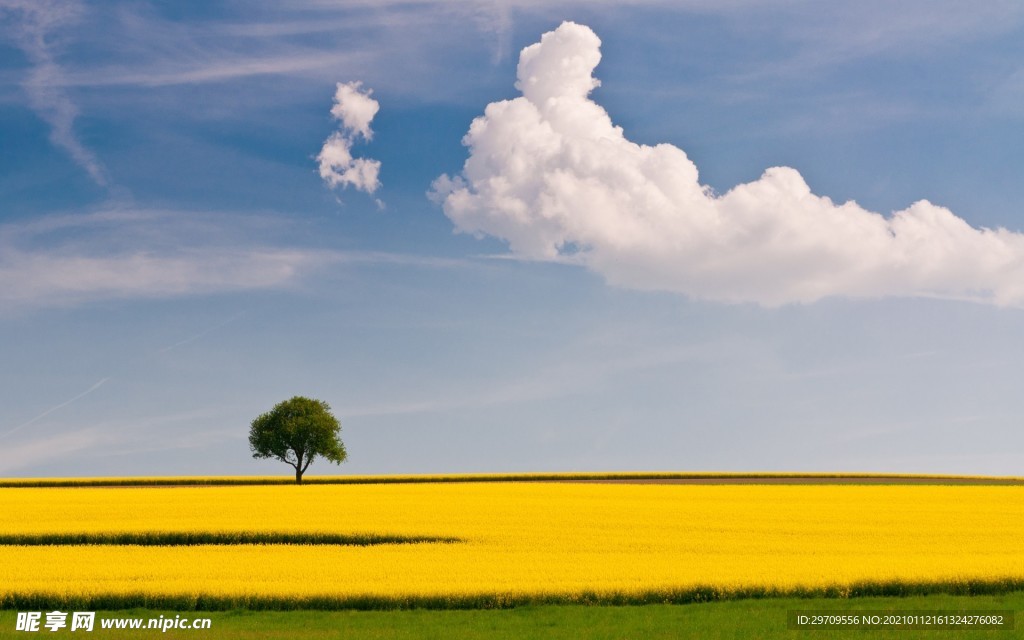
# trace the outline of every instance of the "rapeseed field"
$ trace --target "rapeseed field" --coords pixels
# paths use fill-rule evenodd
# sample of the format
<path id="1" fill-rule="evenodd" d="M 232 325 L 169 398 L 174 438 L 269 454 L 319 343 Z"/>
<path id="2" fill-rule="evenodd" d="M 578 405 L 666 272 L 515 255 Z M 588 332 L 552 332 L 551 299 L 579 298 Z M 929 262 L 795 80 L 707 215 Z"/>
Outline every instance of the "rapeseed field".
<path id="1" fill-rule="evenodd" d="M 291 608 L 482 607 L 545 602 L 676 602 L 735 597 L 989 591 L 1024 587 L 1024 486 L 790 485 L 690 485 L 547 482 L 462 482 L 458 483 L 233 486 L 0 488 L 0 604 L 7 606 L 55 605 Z"/>

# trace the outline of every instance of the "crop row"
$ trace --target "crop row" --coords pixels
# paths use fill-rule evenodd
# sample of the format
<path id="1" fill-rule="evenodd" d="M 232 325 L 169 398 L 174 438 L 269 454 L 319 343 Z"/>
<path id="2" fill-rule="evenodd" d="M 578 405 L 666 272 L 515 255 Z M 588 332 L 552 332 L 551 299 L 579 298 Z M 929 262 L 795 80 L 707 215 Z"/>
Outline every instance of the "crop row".
<path id="1" fill-rule="evenodd" d="M 300 595 L 234 594 L 121 592 L 78 594 L 46 592 L 26 593 L 10 592 L 0 595 L 0 609 L 31 610 L 69 609 L 82 610 L 113 610 L 137 608 L 181 611 L 268 610 L 308 610 L 501 609 L 525 606 L 556 605 L 605 605 L 690 604 L 723 600 L 781 598 L 847 598 L 887 596 L 902 597 L 938 594 L 963 595 L 990 595 L 1024 590 L 1024 579 L 976 579 L 956 581 L 864 581 L 847 585 L 781 588 L 761 586 L 726 588 L 712 584 L 676 588 L 624 591 L 535 592 L 415 595 L 403 594 Z"/>
<path id="2" fill-rule="evenodd" d="M 1001 485 L 1024 484 L 1024 477 L 921 474 L 779 473 L 648 472 L 586 473 L 443 474 L 352 476 L 305 476 L 302 482 L 317 485 L 511 482 L 634 481 L 747 481 L 842 482 L 870 484 L 885 483 L 899 484 L 908 483 Z M 135 487 L 160 486 L 236 486 L 289 485 L 295 483 L 291 477 L 268 476 L 198 476 L 192 477 L 45 478 L 0 479 L 0 488 Z"/>
<path id="3" fill-rule="evenodd" d="M 390 544 L 447 543 L 459 542 L 459 538 L 447 537 L 365 533 L 243 531 L 125 531 L 119 532 L 94 532 L 20 533 L 0 533 L 0 545 L 30 546 L 119 545 L 154 546 L 244 545 L 323 545 L 364 546 Z"/>

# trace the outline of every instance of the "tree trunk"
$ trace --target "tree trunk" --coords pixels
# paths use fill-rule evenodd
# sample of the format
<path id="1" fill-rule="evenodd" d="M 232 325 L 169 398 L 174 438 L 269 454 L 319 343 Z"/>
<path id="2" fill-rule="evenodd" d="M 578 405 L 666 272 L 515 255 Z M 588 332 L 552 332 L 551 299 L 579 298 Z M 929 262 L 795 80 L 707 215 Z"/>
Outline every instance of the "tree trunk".
<path id="1" fill-rule="evenodd" d="M 304 471 L 303 464 L 304 452 L 300 450 L 296 450 L 296 462 L 294 466 L 296 471 L 296 483 L 302 485 L 302 476 Z"/>

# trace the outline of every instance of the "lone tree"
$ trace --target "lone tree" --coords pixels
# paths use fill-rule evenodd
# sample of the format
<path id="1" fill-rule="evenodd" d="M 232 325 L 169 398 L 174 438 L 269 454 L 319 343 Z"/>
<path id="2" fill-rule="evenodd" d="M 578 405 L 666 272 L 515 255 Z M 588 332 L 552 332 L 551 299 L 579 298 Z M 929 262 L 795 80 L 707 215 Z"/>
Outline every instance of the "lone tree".
<path id="1" fill-rule="evenodd" d="M 320 456 L 339 465 L 348 456 L 340 437 L 340 423 L 330 412 L 327 402 L 298 396 L 277 404 L 270 412 L 261 415 L 252 421 L 249 436 L 250 447 L 254 458 L 274 458 L 287 463 L 295 468 L 295 477 L 298 484 L 302 484 L 302 476 L 315 458 Z"/>

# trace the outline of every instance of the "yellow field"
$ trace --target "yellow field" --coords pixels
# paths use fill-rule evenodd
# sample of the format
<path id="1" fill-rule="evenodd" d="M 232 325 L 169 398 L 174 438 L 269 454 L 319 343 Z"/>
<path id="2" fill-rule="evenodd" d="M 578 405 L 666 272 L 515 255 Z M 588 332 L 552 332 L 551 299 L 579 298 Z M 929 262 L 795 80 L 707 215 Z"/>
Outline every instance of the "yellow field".
<path id="1" fill-rule="evenodd" d="M 50 602 L 215 603 L 240 605 L 383 606 L 397 604 L 494 606 L 509 602 L 614 600 L 645 601 L 801 592 L 836 594 L 870 592 L 872 588 L 943 589 L 971 583 L 1024 585 L 1024 486 L 704 485 L 524 483 L 471 483 L 141 488 L 0 488 L 0 535 L 145 532 L 220 533 L 247 532 L 375 534 L 459 538 L 460 542 L 349 546 L 327 545 L 207 545 L 185 546 L 87 545 L 36 546 L 0 545 L 0 603 Z"/>

